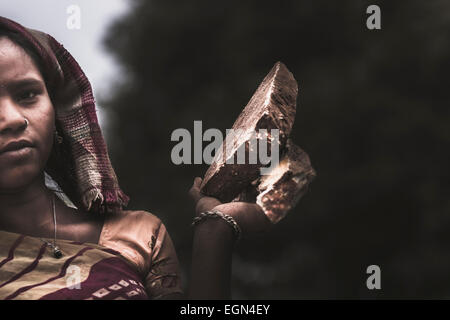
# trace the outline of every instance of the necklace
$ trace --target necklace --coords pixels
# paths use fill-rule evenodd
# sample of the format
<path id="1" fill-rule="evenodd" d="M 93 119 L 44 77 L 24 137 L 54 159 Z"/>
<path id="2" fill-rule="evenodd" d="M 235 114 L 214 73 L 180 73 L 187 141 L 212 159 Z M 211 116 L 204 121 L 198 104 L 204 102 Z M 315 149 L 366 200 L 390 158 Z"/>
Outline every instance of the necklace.
<path id="1" fill-rule="evenodd" d="M 57 227 L 56 215 L 55 202 L 55 196 L 53 193 L 52 198 L 53 217 L 54 225 L 54 236 L 53 243 L 52 243 L 41 238 L 39 239 L 42 241 L 47 244 L 47 246 L 51 247 L 53 249 L 53 253 L 54 257 L 59 259 L 60 258 L 62 257 L 62 253 L 58 246 L 56 245 Z"/>

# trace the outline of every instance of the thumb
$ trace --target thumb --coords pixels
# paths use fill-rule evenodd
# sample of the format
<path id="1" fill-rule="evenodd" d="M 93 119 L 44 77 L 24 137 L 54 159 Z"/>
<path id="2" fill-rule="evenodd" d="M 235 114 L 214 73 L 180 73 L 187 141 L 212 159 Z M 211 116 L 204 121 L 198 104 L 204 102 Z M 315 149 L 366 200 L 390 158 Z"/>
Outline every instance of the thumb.
<path id="1" fill-rule="evenodd" d="M 194 202 L 195 203 L 197 203 L 204 195 L 200 193 L 200 188 L 202 181 L 203 180 L 199 177 L 195 177 L 194 180 L 193 184 L 190 190 L 189 191 L 189 195 Z"/>

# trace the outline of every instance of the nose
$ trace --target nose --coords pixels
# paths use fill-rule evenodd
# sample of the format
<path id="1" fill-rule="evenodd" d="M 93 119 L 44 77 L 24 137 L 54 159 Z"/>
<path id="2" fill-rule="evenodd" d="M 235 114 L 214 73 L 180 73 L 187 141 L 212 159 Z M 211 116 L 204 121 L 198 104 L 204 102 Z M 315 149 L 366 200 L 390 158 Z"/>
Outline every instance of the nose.
<path id="1" fill-rule="evenodd" d="M 0 98 L 0 133 L 1 135 L 9 133 L 15 133 L 23 130 L 27 127 L 27 122 L 21 112 L 17 105 L 10 99 L 6 98 Z"/>

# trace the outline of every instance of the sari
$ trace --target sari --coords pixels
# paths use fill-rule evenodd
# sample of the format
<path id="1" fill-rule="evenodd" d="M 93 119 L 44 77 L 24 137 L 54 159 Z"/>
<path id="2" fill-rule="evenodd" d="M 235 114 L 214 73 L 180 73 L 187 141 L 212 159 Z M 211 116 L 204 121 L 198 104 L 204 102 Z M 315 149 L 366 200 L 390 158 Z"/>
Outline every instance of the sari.
<path id="1" fill-rule="evenodd" d="M 171 294 L 182 294 L 177 257 L 170 237 L 165 227 L 157 217 L 145 211 L 124 211 L 119 214 L 109 215 L 104 223 L 98 244 L 77 242 L 58 239 L 57 243 L 63 255 L 60 259 L 54 257 L 51 248 L 39 238 L 4 231 L 0 231 L 0 299 L 53 300 L 137 300 L 158 299 Z"/>

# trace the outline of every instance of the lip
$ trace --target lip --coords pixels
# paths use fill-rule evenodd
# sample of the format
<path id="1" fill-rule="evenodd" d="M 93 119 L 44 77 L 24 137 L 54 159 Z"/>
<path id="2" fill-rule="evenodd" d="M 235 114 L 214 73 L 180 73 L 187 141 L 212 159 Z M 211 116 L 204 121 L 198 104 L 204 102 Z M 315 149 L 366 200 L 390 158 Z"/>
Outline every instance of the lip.
<path id="1" fill-rule="evenodd" d="M 34 146 L 30 141 L 26 140 L 20 140 L 18 141 L 13 141 L 7 144 L 3 147 L 0 150 L 0 155 L 6 153 L 6 152 L 15 151 L 21 150 L 21 149 L 34 147 Z"/>

